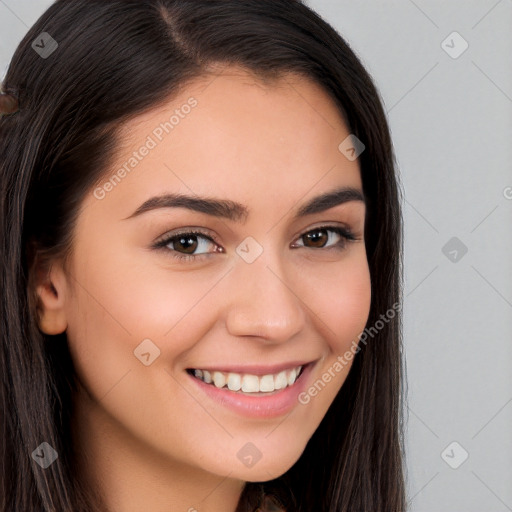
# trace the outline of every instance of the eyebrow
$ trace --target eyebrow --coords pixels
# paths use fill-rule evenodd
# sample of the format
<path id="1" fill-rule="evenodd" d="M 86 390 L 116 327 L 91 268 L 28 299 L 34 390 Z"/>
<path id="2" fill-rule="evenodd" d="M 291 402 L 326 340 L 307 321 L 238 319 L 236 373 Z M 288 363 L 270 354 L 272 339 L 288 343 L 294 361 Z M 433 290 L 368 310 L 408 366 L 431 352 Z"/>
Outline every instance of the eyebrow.
<path id="1" fill-rule="evenodd" d="M 223 218 L 236 222 L 243 223 L 249 214 L 249 209 L 245 206 L 234 201 L 179 194 L 165 194 L 150 198 L 141 205 L 129 216 L 122 220 L 131 219 L 149 211 L 164 208 L 184 208 L 216 217 Z M 298 210 L 296 217 L 299 218 L 322 212 L 339 205 L 352 201 L 361 201 L 365 203 L 364 195 L 359 189 L 351 187 L 342 187 L 315 197 L 309 201 Z"/>

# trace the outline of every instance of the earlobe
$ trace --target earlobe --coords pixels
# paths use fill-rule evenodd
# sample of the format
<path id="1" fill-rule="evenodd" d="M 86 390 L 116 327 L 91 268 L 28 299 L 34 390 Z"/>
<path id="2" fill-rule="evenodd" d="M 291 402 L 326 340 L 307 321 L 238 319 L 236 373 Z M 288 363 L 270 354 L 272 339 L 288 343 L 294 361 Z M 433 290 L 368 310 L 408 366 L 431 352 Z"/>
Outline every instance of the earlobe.
<path id="1" fill-rule="evenodd" d="M 51 335 L 61 334 L 67 329 L 67 320 L 65 312 L 65 277 L 60 267 L 56 266 L 52 266 L 44 278 L 38 281 L 36 287 L 36 291 L 38 302 L 38 322 L 40 330 L 46 334 Z"/>

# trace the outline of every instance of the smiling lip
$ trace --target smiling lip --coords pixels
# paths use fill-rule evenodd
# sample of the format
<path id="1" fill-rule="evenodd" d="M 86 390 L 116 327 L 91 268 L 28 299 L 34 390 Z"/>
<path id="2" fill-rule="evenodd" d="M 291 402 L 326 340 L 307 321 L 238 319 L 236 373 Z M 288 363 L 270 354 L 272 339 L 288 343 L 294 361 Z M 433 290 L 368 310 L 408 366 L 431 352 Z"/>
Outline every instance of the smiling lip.
<path id="1" fill-rule="evenodd" d="M 232 391 L 226 388 L 218 388 L 214 385 L 208 384 L 188 373 L 187 376 L 210 398 L 215 402 L 243 416 L 254 418 L 275 418 L 288 413 L 295 407 L 299 406 L 298 395 L 306 389 L 312 370 L 316 366 L 315 362 L 303 363 L 304 367 L 301 374 L 294 384 L 283 389 L 267 393 L 255 393 L 251 394 Z M 250 373 L 256 371 L 255 375 L 264 375 L 292 368 L 296 365 L 300 367 L 301 363 L 292 362 L 285 365 L 269 366 L 223 366 L 233 372 L 237 369 L 241 373 Z M 221 371 L 219 367 L 211 370 Z"/>

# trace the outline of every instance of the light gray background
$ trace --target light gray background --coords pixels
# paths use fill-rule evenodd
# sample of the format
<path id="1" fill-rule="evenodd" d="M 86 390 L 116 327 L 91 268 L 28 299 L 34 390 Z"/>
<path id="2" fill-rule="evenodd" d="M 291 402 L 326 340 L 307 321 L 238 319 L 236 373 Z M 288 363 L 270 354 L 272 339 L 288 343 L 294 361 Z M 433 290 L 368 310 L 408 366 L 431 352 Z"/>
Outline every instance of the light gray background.
<path id="1" fill-rule="evenodd" d="M 308 3 L 340 31 L 374 77 L 388 112 L 404 192 L 405 248 L 404 335 L 409 389 L 407 450 L 408 490 L 411 512 L 512 512 L 512 186 L 512 0 L 445 1 L 409 0 L 380 1 L 312 0 Z M 10 58 L 21 37 L 51 3 L 47 0 L 0 0 L 0 70 L 3 78 Z M 455 31 L 470 45 L 458 58 L 451 58 L 463 48 L 463 41 L 448 35 Z M 459 245 L 441 250 L 453 236 Z M 460 465 L 467 451 L 468 458 Z"/>

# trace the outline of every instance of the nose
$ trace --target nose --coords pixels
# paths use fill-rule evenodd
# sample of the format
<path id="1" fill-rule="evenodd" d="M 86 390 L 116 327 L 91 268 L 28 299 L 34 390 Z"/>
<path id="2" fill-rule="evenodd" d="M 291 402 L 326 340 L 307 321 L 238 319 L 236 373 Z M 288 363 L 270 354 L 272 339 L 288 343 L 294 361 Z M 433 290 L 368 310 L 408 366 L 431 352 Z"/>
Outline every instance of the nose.
<path id="1" fill-rule="evenodd" d="M 255 262 L 249 264 L 242 260 L 238 260 L 230 274 L 228 312 L 226 317 L 227 331 L 234 336 L 253 336 L 258 337 L 269 343 L 283 343 L 291 338 L 303 329 L 306 321 L 305 306 L 294 289 L 294 283 L 290 282 L 283 270 L 283 266 L 276 263 L 276 259 L 265 257 L 268 252 L 264 252 Z"/>

